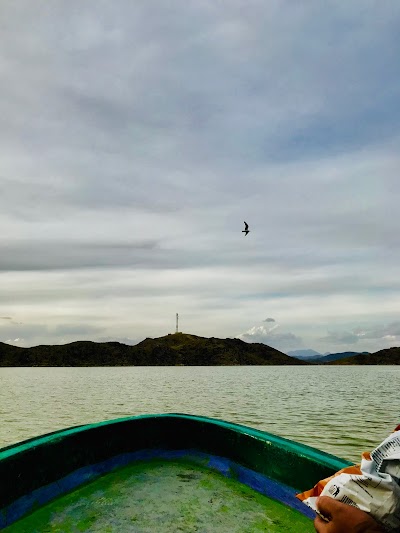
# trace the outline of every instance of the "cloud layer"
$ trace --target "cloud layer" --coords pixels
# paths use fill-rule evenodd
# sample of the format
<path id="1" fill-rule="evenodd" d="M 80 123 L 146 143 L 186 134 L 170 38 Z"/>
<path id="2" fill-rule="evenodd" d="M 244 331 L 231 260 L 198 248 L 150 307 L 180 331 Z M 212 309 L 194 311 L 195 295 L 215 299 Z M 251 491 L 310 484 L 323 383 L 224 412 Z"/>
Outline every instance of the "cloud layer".
<path id="1" fill-rule="evenodd" d="M 356 0 L 341 5 L 313 0 L 299 7 L 284 0 L 185 3 L 181 1 L 133 3 L 123 0 L 116 5 L 99 0 L 95 8 L 60 0 L 50 3 L 6 0 L 0 6 L 0 279 L 4 290 L 0 304 L 0 340 L 19 339 L 25 345 L 91 338 L 140 339 L 173 331 L 175 313 L 179 311 L 183 330 L 207 336 L 235 336 L 278 345 L 285 350 L 305 345 L 324 352 L 356 344 L 368 350 L 400 343 L 397 333 L 370 337 L 397 322 L 400 296 L 399 196 L 400 87 L 398 62 L 400 10 L 397 0 L 380 4 Z M 252 232 L 243 240 L 243 219 L 249 222 Z M 280 324 L 279 332 L 268 328 Z"/>

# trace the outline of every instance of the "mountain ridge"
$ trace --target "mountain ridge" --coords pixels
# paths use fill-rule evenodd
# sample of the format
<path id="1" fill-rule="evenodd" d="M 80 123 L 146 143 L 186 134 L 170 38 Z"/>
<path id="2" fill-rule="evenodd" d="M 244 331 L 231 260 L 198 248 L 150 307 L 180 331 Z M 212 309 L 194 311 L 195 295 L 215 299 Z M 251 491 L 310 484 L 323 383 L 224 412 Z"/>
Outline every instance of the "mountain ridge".
<path id="1" fill-rule="evenodd" d="M 107 342 L 77 341 L 62 345 L 41 345 L 29 348 L 20 347 L 0 342 L 0 367 L 29 367 L 38 366 L 42 367 L 101 366 L 222 366 L 263 365 L 400 365 L 400 347 L 384 349 L 374 353 L 346 352 L 302 360 L 285 354 L 263 343 L 248 343 L 236 338 L 219 339 L 214 337 L 207 338 L 185 333 L 175 333 L 156 338 L 147 338 L 133 346 L 114 341 Z"/>
<path id="2" fill-rule="evenodd" d="M 247 343 L 237 338 L 218 339 L 213 337 L 208 338 L 182 333 L 176 333 L 152 339 L 147 338 L 135 345 L 131 346 L 116 342 L 108 342 L 98 343 L 91 341 L 77 341 L 63 345 L 41 345 L 29 348 L 17 347 L 0 342 L 0 367 L 23 366 L 27 367 L 36 366 L 46 367 L 63 366 L 185 366 L 295 365 L 305 365 L 309 363 L 298 360 L 262 343 Z"/>
<path id="3" fill-rule="evenodd" d="M 298 359 L 311 363 L 316 364 L 326 364 L 326 363 L 346 358 L 349 358 L 361 354 L 367 354 L 370 352 L 361 352 L 345 351 L 347 352 L 330 353 L 322 355 L 291 355 L 294 352 L 288 352 L 288 354 Z"/>
<path id="4" fill-rule="evenodd" d="M 360 353 L 356 355 L 338 360 L 327 362 L 326 365 L 400 365 L 400 347 L 391 347 L 393 348 L 383 349 L 378 351 L 374 353 Z"/>
<path id="5" fill-rule="evenodd" d="M 305 360 L 312 359 L 316 357 L 321 357 L 322 355 L 321 353 L 316 351 L 312 349 L 297 349 L 299 350 L 288 351 L 287 354 L 288 355 L 296 358 Z"/>

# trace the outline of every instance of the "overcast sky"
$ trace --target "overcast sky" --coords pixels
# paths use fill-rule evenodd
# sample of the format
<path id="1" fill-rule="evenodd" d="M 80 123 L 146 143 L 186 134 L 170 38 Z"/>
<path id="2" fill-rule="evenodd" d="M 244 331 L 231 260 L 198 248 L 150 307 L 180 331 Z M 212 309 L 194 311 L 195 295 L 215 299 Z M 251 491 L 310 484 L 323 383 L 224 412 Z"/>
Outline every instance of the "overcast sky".
<path id="1" fill-rule="evenodd" d="M 158 337 L 175 330 L 175 312 L 180 314 L 180 331 L 208 337 L 238 337 L 251 342 L 263 342 L 284 351 L 309 347 L 321 352 L 376 350 L 400 344 L 400 61 L 400 2 L 396 0 L 303 1 L 269 0 L 72 1 L 2 0 L 0 7 L 0 341 L 22 346 L 71 342 L 75 340 L 115 340 L 133 344 L 147 337 Z M 245 220 L 249 223 L 250 235 L 242 233 Z"/>

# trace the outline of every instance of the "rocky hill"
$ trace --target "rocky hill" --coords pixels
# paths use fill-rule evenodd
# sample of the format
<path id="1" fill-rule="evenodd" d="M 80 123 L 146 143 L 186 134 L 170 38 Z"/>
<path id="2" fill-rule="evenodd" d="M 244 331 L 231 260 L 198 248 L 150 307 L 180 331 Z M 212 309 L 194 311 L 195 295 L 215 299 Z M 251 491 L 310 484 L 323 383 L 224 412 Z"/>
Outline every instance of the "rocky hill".
<path id="1" fill-rule="evenodd" d="M 23 348 L 10 345 L 0 342 L 0 367 L 63 366 L 67 367 L 76 366 L 174 366 L 178 365 L 193 366 L 242 365 L 303 365 L 307 363 L 288 356 L 264 344 L 258 343 L 247 343 L 237 339 L 205 338 L 189 334 L 177 333 L 154 339 L 148 338 L 134 346 L 130 346 L 116 342 L 97 343 L 88 341 L 80 341 L 62 345 L 43 345 L 30 348 Z"/>

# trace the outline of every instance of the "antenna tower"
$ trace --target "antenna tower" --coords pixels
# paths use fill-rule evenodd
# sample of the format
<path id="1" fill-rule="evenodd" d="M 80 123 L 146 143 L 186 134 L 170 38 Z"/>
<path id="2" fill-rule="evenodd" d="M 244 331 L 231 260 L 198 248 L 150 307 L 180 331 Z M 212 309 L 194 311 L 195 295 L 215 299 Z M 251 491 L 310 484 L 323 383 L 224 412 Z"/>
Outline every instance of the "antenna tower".
<path id="1" fill-rule="evenodd" d="M 178 313 L 176 313 L 176 333 L 178 333 Z"/>

